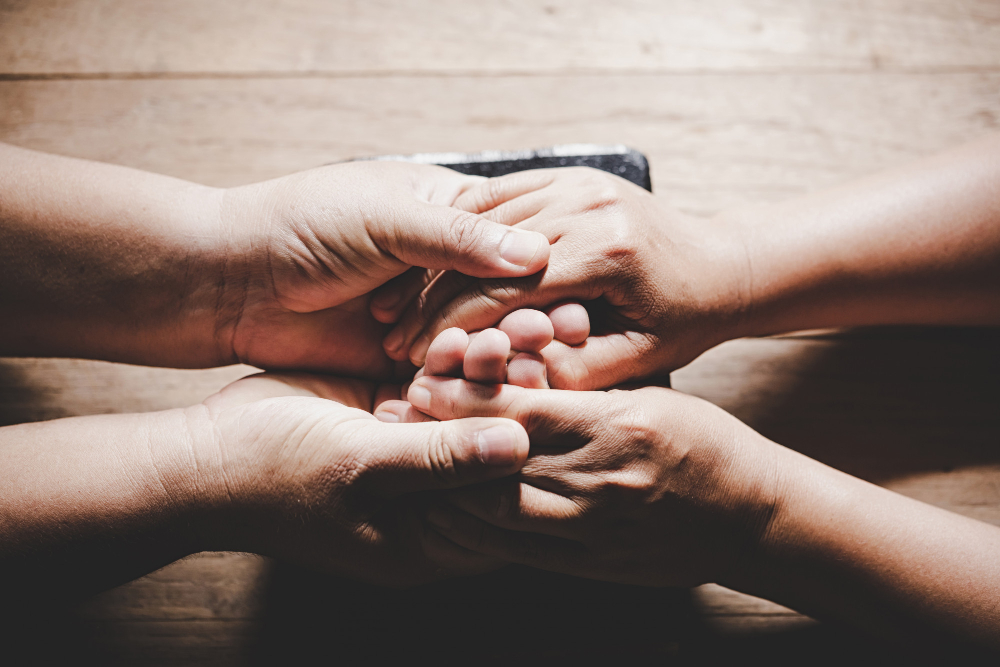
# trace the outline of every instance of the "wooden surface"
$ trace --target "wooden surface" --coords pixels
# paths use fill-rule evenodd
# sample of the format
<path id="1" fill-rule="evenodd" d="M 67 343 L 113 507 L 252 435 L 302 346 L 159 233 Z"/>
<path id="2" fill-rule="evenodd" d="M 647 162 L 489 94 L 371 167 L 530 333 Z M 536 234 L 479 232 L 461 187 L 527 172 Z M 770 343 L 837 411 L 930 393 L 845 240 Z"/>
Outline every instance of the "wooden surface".
<path id="1" fill-rule="evenodd" d="M 424 2 L 48 1 L 0 1 L 0 140 L 63 154 L 105 160 L 221 186 L 251 182 L 357 155 L 543 146 L 563 142 L 627 143 L 650 157 L 654 190 L 687 212 L 710 213 L 728 206 L 793 196 L 947 147 L 1000 127 L 1000 3 L 986 0 L 881 0 L 845 2 L 756 0 Z M 992 331 L 904 329 L 744 340 L 728 342 L 673 375 L 676 388 L 710 399 L 783 444 L 913 497 L 1000 525 L 1000 335 Z M 303 642 L 344 643 L 345 637 L 308 630 L 311 588 L 330 592 L 327 608 L 347 603 L 341 590 L 252 556 L 204 553 L 90 600 L 81 608 L 28 623 L 23 635 L 78 657 L 91 652 L 105 662 L 240 664 L 263 662 Z M 881 648 L 775 605 L 706 585 L 683 598 L 650 599 L 648 616 L 662 621 L 634 657 L 683 661 L 702 654 L 787 658 L 876 655 Z M 251 369 L 240 367 L 202 371 L 147 369 L 81 360 L 0 360 L 0 424 L 94 413 L 163 409 L 196 402 Z M 538 654 L 554 660 L 600 655 L 600 649 L 559 642 Z M 274 618 L 298 618 L 298 635 Z M 383 635 L 390 644 L 398 627 L 386 626 Z"/>

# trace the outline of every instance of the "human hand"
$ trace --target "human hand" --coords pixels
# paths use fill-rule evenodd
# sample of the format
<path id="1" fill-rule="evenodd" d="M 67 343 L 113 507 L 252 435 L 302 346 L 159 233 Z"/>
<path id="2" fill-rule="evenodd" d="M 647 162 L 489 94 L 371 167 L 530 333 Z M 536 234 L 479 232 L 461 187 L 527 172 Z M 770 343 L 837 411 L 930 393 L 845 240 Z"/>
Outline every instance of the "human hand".
<path id="1" fill-rule="evenodd" d="M 205 434 L 197 444 L 201 460 L 197 470 L 219 470 L 199 486 L 215 490 L 215 504 L 203 528 L 205 547 L 247 551 L 278 557 L 313 569 L 390 585 L 409 585 L 451 575 L 488 571 L 503 562 L 452 547 L 433 533 L 427 534 L 418 515 L 422 492 L 479 482 L 515 473 L 527 456 L 528 440 L 521 425 L 505 419 L 476 419 L 418 424 L 382 424 L 368 413 L 382 400 L 399 397 L 399 386 L 302 374 L 262 374 L 239 380 L 205 401 L 195 420 L 202 426 L 192 432 Z M 437 555 L 433 561 L 423 554 L 429 550 Z"/>
<path id="2" fill-rule="evenodd" d="M 497 327 L 470 333 L 457 328 L 447 329 L 435 338 L 428 349 L 424 366 L 417 371 L 416 378 L 424 375 L 461 377 L 474 382 L 491 383 L 508 382 L 522 387 L 548 388 L 545 353 L 554 342 L 564 345 L 580 344 L 586 340 L 590 330 L 589 317 L 585 308 L 579 303 L 566 303 L 553 307 L 546 313 L 532 309 L 520 309 L 506 316 Z"/>
<path id="3" fill-rule="evenodd" d="M 387 162 L 358 162 L 318 168 L 279 179 L 225 191 L 220 207 L 224 237 L 228 239 L 219 334 L 238 360 L 261 367 L 321 370 L 375 378 L 391 377 L 394 365 L 379 344 L 389 326 L 430 279 L 425 269 L 450 269 L 478 277 L 523 277 L 539 271 L 548 260 L 548 242 L 542 234 L 509 228 L 452 206 L 460 195 L 483 180 L 440 167 Z"/>
<path id="4" fill-rule="evenodd" d="M 626 380 L 654 376 L 684 365 L 708 348 L 734 335 L 746 298 L 746 264 L 739 235 L 722 220 L 696 219 L 670 209 L 662 200 L 621 179 L 595 170 L 574 168 L 520 172 L 478 184 L 457 198 L 454 205 L 502 223 L 545 233 L 553 247 L 546 270 L 524 278 L 475 280 L 451 271 L 440 275 L 410 307 L 384 344 L 391 358 L 422 364 L 431 341 L 445 329 L 456 327 L 469 331 L 496 325 L 505 315 L 521 307 L 542 307 L 568 300 L 583 301 L 590 312 L 593 334 L 581 345 L 571 346 L 554 343 L 545 351 L 549 383 L 556 388 L 587 389 L 611 386 Z"/>
<path id="5" fill-rule="evenodd" d="M 455 378 L 423 377 L 415 380 L 408 391 L 408 402 L 434 418 L 445 420 L 475 415 L 514 418 L 524 425 L 531 440 L 532 454 L 518 476 L 448 493 L 448 502 L 433 502 L 426 518 L 442 536 L 465 549 L 507 561 L 578 576 L 632 584 L 686 586 L 727 579 L 752 553 L 768 526 L 776 501 L 774 445 L 719 409 L 699 399 L 654 386 L 631 391 L 585 392 L 527 389 L 510 385 L 482 385 Z"/>

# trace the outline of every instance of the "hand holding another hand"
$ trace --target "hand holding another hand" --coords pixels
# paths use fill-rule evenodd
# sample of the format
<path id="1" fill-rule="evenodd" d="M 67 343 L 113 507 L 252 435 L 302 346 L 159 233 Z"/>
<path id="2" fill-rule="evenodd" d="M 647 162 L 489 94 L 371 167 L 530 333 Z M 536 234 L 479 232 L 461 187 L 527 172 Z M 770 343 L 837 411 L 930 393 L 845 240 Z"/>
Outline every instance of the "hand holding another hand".
<path id="1" fill-rule="evenodd" d="M 440 275 L 410 307 L 384 344 L 391 358 L 422 364 L 431 341 L 445 329 L 455 327 L 470 331 L 496 325 L 505 316 L 520 308 L 545 308 L 564 301 L 582 301 L 590 312 L 592 334 L 580 344 L 553 343 L 544 353 L 550 386 L 565 389 L 589 389 L 612 386 L 627 380 L 654 376 L 684 365 L 710 347 L 734 336 L 747 299 L 746 260 L 739 235 L 720 221 L 695 219 L 670 209 L 661 200 L 627 181 L 592 169 L 574 168 L 521 172 L 479 183 L 457 198 L 455 205 L 497 222 L 545 234 L 551 244 L 551 257 L 545 270 L 525 277 L 479 280 L 450 271 Z"/>
<path id="2" fill-rule="evenodd" d="M 376 417 L 387 422 L 410 422 L 478 416 L 505 417 L 522 423 L 531 439 L 531 455 L 518 475 L 447 493 L 448 502 L 435 501 L 426 516 L 438 532 L 460 547 L 495 558 L 572 575 L 634 584 L 690 586 L 727 577 L 751 557 L 767 528 L 777 502 L 775 445 L 710 403 L 661 387 L 648 387 L 631 391 L 585 392 L 539 389 L 545 378 L 540 363 L 512 372 L 520 355 L 513 356 L 504 374 L 511 344 L 503 331 L 486 330 L 463 346 L 463 331 L 452 329 L 435 338 L 427 352 L 426 374 L 411 383 L 405 400 L 388 400 L 377 406 Z M 521 335 L 542 329 L 537 314 L 521 323 Z M 523 386 L 496 383 L 505 376 Z"/>
<path id="3" fill-rule="evenodd" d="M 271 181 L 224 191 L 219 205 L 225 258 L 218 333 L 240 361 L 266 368 L 310 369 L 381 378 L 392 376 L 393 364 L 379 345 L 390 324 L 428 282 L 427 269 L 451 269 L 477 277 L 521 277 L 539 271 L 548 260 L 548 244 L 543 234 L 509 228 L 453 206 L 458 196 L 483 181 L 442 167 L 386 162 L 356 162 L 318 168 Z"/>
<path id="4" fill-rule="evenodd" d="M 398 386 L 301 374 L 262 374 L 239 380 L 205 401 L 203 406 L 190 409 L 198 471 L 202 478 L 191 483 L 208 499 L 200 532 L 205 549 L 241 550 L 273 556 L 314 569 L 388 585 L 409 585 L 453 575 L 487 571 L 503 565 L 502 561 L 454 547 L 425 530 L 419 513 L 421 493 L 485 481 L 516 472 L 527 456 L 528 439 L 521 425 L 506 419 L 474 419 L 416 424 L 385 424 L 369 414 L 378 402 L 400 395 Z M 430 550 L 437 556 L 432 560 L 423 555 Z"/>

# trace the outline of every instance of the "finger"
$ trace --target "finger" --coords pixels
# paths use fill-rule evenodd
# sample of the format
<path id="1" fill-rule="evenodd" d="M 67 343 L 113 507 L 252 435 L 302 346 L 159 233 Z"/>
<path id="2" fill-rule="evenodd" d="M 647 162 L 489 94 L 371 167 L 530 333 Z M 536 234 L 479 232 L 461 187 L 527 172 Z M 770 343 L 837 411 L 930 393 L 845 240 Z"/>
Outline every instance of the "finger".
<path id="1" fill-rule="evenodd" d="M 504 202 L 492 209 L 479 213 L 484 217 L 490 220 L 507 226 L 522 225 L 536 216 L 543 211 L 550 211 L 559 204 L 561 200 L 553 198 L 553 192 L 547 188 L 522 195 Z"/>
<path id="2" fill-rule="evenodd" d="M 554 182 L 558 173 L 553 170 L 532 170 L 517 172 L 494 178 L 475 184 L 456 198 L 453 206 L 474 213 L 481 214 L 524 195 L 541 190 Z"/>
<path id="3" fill-rule="evenodd" d="M 659 352 L 655 341 L 650 335 L 634 332 L 590 336 L 582 345 L 569 346 L 556 340 L 545 349 L 543 355 L 546 366 L 546 375 L 549 386 L 555 389 L 584 391 L 608 388 L 629 380 L 640 379 L 647 374 L 646 369 L 658 366 L 652 358 Z"/>
<path id="4" fill-rule="evenodd" d="M 356 446 L 353 463 L 360 484 L 366 484 L 376 494 L 391 498 L 418 491 L 453 488 L 514 474 L 523 466 L 528 454 L 528 437 L 523 427 L 511 420 L 474 418 L 443 422 L 405 423 L 385 423 L 374 420 L 358 422 L 352 443 Z"/>
<path id="5" fill-rule="evenodd" d="M 419 267 L 412 267 L 374 291 L 370 304 L 371 313 L 376 320 L 382 323 L 389 324 L 397 322 L 408 305 L 432 280 L 439 272 Z"/>
<path id="6" fill-rule="evenodd" d="M 587 270 L 580 259 L 567 258 L 558 272 L 551 266 L 545 271 L 526 278 L 503 280 L 477 280 L 436 310 L 421 308 L 420 316 L 409 318 L 404 315 L 405 330 L 399 334 L 395 331 L 389 334 L 401 338 L 400 349 L 408 349 L 411 361 L 419 366 L 423 361 L 421 353 L 435 336 L 446 328 L 457 327 L 469 331 L 493 326 L 503 318 L 517 309 L 543 307 L 565 300 L 591 300 L 600 297 L 603 291 L 601 276 L 591 276 L 591 280 L 582 280 L 580 276 Z M 433 284 L 423 295 L 428 304 L 432 301 Z M 421 330 L 421 321 L 426 323 Z"/>
<path id="7" fill-rule="evenodd" d="M 426 360 L 421 375 L 429 375 L 461 377 L 463 372 L 463 366 L 470 343 L 469 335 L 463 329 L 453 328 L 444 331 L 434 339 L 427 351 Z"/>
<path id="8" fill-rule="evenodd" d="M 436 312 L 453 298 L 464 291 L 476 280 L 472 277 L 453 271 L 445 271 L 438 274 L 418 300 L 411 302 L 405 309 L 397 324 L 384 339 L 383 348 L 391 359 L 409 361 L 409 346 L 415 336 L 424 328 L 430 315 Z M 426 351 L 426 345 L 421 351 L 421 365 Z"/>
<path id="9" fill-rule="evenodd" d="M 553 323 L 547 315 L 539 310 L 529 309 L 520 309 L 509 314 L 500 322 L 497 328 L 509 337 L 511 349 L 521 352 L 539 352 L 553 340 L 554 334 Z"/>
<path id="10" fill-rule="evenodd" d="M 506 530 L 489 524 L 461 510 L 442 504 L 433 504 L 427 512 L 426 518 L 431 527 L 455 544 L 477 553 L 540 569 L 575 575 L 584 574 L 587 552 L 583 544 L 554 536 Z"/>
<path id="11" fill-rule="evenodd" d="M 598 416 L 604 413 L 607 396 L 604 392 L 584 392 L 532 389 L 505 384 L 487 385 L 454 378 L 424 377 L 413 382 L 408 390 L 407 399 L 413 407 L 437 419 L 448 420 L 474 416 L 487 417 L 504 417 L 515 420 L 523 425 L 532 439 L 533 445 L 550 448 L 576 448 L 589 441 L 603 427 Z"/>
<path id="12" fill-rule="evenodd" d="M 574 302 L 570 302 L 553 306 L 546 311 L 554 331 L 554 338 L 568 345 L 579 345 L 586 341 L 591 331 L 589 314 L 582 304 Z"/>
<path id="13" fill-rule="evenodd" d="M 514 277 L 530 275 L 537 272 L 547 263 L 549 255 L 549 240 L 541 233 L 504 226 L 472 213 L 451 207 L 412 201 L 404 213 L 380 217 L 370 223 L 370 233 L 373 241 L 384 251 L 406 264 L 431 269 L 455 269 L 465 274 L 480 277 Z"/>
<path id="14" fill-rule="evenodd" d="M 513 359 L 507 364 L 507 383 L 524 388 L 537 389 L 549 389 L 546 373 L 546 362 L 542 355 L 537 353 L 522 352 L 515 355 Z"/>
<path id="15" fill-rule="evenodd" d="M 436 420 L 422 412 L 413 408 L 409 402 L 404 400 L 390 400 L 382 403 L 376 408 L 373 414 L 379 421 L 386 423 L 419 423 Z"/>
<path id="16" fill-rule="evenodd" d="M 506 380 L 506 371 L 507 361 L 511 348 L 510 341 L 506 334 L 496 329 L 487 329 L 478 333 L 471 341 L 465 354 L 463 365 L 464 376 L 468 381 L 492 384 L 501 383 Z"/>
<path id="17" fill-rule="evenodd" d="M 541 533 L 569 539 L 577 539 L 578 520 L 583 516 L 583 509 L 570 498 L 514 479 L 505 479 L 482 485 L 455 490 L 447 494 L 448 502 L 462 510 L 492 525 L 510 530 Z"/>

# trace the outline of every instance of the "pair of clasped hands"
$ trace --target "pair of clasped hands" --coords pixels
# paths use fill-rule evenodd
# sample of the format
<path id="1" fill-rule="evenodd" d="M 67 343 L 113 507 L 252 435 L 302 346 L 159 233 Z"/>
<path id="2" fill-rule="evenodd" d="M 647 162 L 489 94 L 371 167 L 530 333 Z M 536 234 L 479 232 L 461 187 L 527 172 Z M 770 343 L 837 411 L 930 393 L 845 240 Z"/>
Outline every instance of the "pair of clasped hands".
<path id="1" fill-rule="evenodd" d="M 538 170 L 488 180 L 434 167 L 384 163 L 350 165 L 289 177 L 279 229 L 286 245 L 269 253 L 270 279 L 248 302 L 230 334 L 238 359 L 259 366 L 317 370 L 329 375 L 267 373 L 240 380 L 204 402 L 221 433 L 241 433 L 221 445 L 299 474 L 271 476 L 292 485 L 272 491 L 292 508 L 306 504 L 296 539 L 246 547 L 322 569 L 382 583 L 405 584 L 493 570 L 510 562 L 614 581 L 660 585 L 692 585 L 719 577 L 753 536 L 713 517 L 702 501 L 739 504 L 742 512 L 766 514 L 769 500 L 757 487 L 762 466 L 733 443 L 754 441 L 754 433 L 708 403 L 656 386 L 628 390 L 594 391 L 669 372 L 723 339 L 737 312 L 723 312 L 725 270 L 715 280 L 693 285 L 696 264 L 720 262 L 733 248 L 712 225 L 686 218 L 623 179 L 588 169 Z M 355 178 L 356 209 L 333 203 L 330 213 L 312 203 L 331 173 Z M 259 479 L 242 480 L 248 498 L 260 494 Z M 739 469 L 738 483 L 720 477 L 732 465 Z M 695 488 L 700 499 L 683 499 Z"/>
<path id="2" fill-rule="evenodd" d="M 959 638 L 1000 648 L 1000 529 L 877 487 L 780 446 L 704 401 L 656 385 L 656 380 L 727 339 L 822 327 L 901 324 L 1000 327 L 1000 138 L 991 135 L 949 153 L 834 189 L 781 203 L 738 207 L 705 219 L 680 214 L 659 198 L 619 178 L 589 169 L 536 170 L 485 180 L 426 165 L 370 161 L 330 166 L 244 187 L 217 189 L 115 166 L 62 158 L 0 144 L 0 355 L 88 358 L 199 369 L 242 362 L 265 369 L 188 408 L 147 413 L 86 416 L 0 427 L 0 562 L 11 575 L 1 583 L 36 598 L 38 586 L 97 588 L 126 580 L 198 551 L 247 551 L 382 584 L 407 585 L 519 564 L 585 577 L 645 585 L 718 583 L 910 643 Z"/>
<path id="3" fill-rule="evenodd" d="M 436 167 L 388 163 L 357 163 L 316 170 L 228 192 L 219 207 L 232 232 L 227 281 L 239 288 L 217 299 L 240 304 L 221 320 L 218 337 L 232 346 L 232 359 L 265 368 L 293 369 L 324 374 L 272 372 L 241 379 L 205 401 L 205 441 L 217 449 L 202 458 L 225 463 L 227 510 L 207 547 L 255 551 L 326 571 L 394 586 L 487 571 L 514 562 L 619 582 L 689 585 L 716 578 L 751 536 L 714 521 L 691 533 L 706 507 L 680 498 L 693 487 L 764 513 L 768 498 L 755 496 L 759 465 L 733 441 L 753 441 L 753 433 L 708 403 L 663 388 L 593 391 L 669 372 L 725 338 L 730 315 L 715 307 L 728 296 L 715 283 L 692 284 L 697 264 L 714 263 L 725 249 L 714 227 L 673 212 L 646 191 L 617 177 L 587 169 L 534 170 L 489 180 Z M 740 457 L 738 485 L 709 482 Z M 280 509 L 241 522 L 228 519 L 263 506 Z"/>

